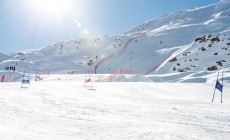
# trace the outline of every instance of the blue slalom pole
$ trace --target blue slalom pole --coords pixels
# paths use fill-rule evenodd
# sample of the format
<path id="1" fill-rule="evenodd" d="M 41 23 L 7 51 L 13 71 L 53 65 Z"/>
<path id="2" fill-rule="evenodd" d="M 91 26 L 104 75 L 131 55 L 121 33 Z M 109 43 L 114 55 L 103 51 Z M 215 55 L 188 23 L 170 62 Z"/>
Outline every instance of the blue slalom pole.
<path id="1" fill-rule="evenodd" d="M 222 88 L 221 95 L 221 103 L 223 103 L 222 96 L 223 89 Z M 223 84 L 223 74 L 224 72 L 222 70 L 222 86 Z"/>
<path id="2" fill-rule="evenodd" d="M 216 86 L 215 84 L 214 92 L 212 100 L 213 103 L 214 100 L 215 93 L 216 87 Z M 218 81 L 219 74 L 219 70 L 218 73 L 217 79 Z"/>

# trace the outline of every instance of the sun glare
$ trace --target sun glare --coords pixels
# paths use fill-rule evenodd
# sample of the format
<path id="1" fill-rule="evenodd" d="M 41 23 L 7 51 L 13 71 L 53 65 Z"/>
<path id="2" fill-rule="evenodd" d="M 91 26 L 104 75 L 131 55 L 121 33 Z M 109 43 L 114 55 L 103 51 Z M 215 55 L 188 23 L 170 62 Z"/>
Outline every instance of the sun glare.
<path id="1" fill-rule="evenodd" d="M 35 24 L 42 29 L 50 29 L 56 26 L 57 27 L 62 27 L 58 29 L 69 30 L 69 28 L 72 28 L 72 30 L 76 29 L 78 30 L 74 30 L 81 36 L 85 37 L 90 35 L 90 31 L 87 23 L 89 22 L 86 17 L 83 9 L 84 9 L 85 4 L 86 6 L 87 4 L 79 0 L 28 0 L 29 2 L 27 3 L 29 7 L 31 10 L 32 19 L 36 19 L 33 21 L 39 21 L 35 23 Z M 47 32 L 50 30 L 46 30 Z"/>
<path id="2" fill-rule="evenodd" d="M 34 7 L 40 12 L 47 15 L 49 14 L 50 15 L 62 15 L 66 13 L 67 13 L 68 9 L 70 8 L 71 4 L 70 0 L 33 0 L 31 1 Z"/>

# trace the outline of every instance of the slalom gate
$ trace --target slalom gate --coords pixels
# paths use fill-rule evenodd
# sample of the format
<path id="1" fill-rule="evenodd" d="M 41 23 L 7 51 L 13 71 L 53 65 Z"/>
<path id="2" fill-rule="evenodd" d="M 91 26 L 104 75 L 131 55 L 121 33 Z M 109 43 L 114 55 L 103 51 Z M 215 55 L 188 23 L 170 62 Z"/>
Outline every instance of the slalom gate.
<path id="1" fill-rule="evenodd" d="M 11 73 L 7 73 L 9 74 L 3 74 L 1 77 L 1 82 L 12 82 L 12 77 Z"/>
<path id="2" fill-rule="evenodd" d="M 29 72 L 27 73 L 26 74 L 24 70 L 23 78 L 22 79 L 21 88 L 29 88 L 30 84 L 30 79 Z"/>
<path id="3" fill-rule="evenodd" d="M 39 74 L 40 80 L 44 80 L 44 78 L 49 76 L 49 71 L 50 70 L 46 69 L 42 71 L 41 70 L 40 76 Z"/>
<path id="4" fill-rule="evenodd" d="M 95 90 L 95 86 L 94 88 L 93 83 L 92 78 L 90 74 L 86 75 L 88 74 L 85 74 L 84 87 L 85 87 L 89 90 Z"/>

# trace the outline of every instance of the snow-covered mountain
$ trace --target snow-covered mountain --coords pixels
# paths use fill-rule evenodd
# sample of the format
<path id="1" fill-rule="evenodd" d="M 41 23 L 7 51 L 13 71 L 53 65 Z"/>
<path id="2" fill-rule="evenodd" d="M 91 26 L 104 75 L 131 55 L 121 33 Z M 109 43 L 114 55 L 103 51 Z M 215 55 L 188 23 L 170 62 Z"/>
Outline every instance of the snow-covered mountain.
<path id="1" fill-rule="evenodd" d="M 195 71 L 212 71 L 229 68 L 230 66 L 230 0 L 222 0 L 219 3 L 199 8 L 195 8 L 181 11 L 162 16 L 146 22 L 134 28 L 120 36 L 104 37 L 98 37 L 83 39 L 75 39 L 64 42 L 59 42 L 37 50 L 27 50 L 9 54 L 0 54 L 0 73 L 6 73 L 5 68 L 15 66 L 16 70 L 16 73 L 21 73 L 25 70 L 31 73 L 39 73 L 44 70 L 48 70 L 51 73 L 94 73 L 101 73 L 105 74 L 109 73 L 127 74 L 125 73 L 142 74 L 162 74 L 178 72 Z"/>

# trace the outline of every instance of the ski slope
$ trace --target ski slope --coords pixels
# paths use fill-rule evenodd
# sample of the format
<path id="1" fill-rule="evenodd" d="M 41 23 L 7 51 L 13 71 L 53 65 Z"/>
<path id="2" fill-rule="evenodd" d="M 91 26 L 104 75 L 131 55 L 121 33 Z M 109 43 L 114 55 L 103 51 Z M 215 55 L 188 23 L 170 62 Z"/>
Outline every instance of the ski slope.
<path id="1" fill-rule="evenodd" d="M 132 72 L 134 74 L 163 74 L 183 72 L 215 71 L 229 68 L 230 64 L 230 16 L 230 0 L 224 0 L 215 4 L 202 7 L 189 9 L 167 14 L 145 22 L 130 30 L 121 35 L 113 36 L 104 36 L 81 39 L 73 39 L 66 41 L 61 41 L 44 47 L 39 49 L 31 50 L 23 50 L 18 52 L 6 54 L 0 53 L 0 77 L 6 74 L 5 68 L 12 66 L 16 67 L 16 71 L 12 75 L 14 81 L 18 81 L 21 74 L 25 71 L 29 71 L 33 74 L 40 73 L 45 70 L 49 70 L 50 74 L 60 74 L 75 73 L 82 74 L 86 73 L 111 74 L 119 70 Z M 172 62 L 173 59 L 177 60 Z"/>
<path id="2" fill-rule="evenodd" d="M 207 83 L 164 83 L 142 82 L 95 82 L 104 75 L 92 75 L 93 84 L 96 90 L 90 90 L 84 86 L 85 75 L 50 75 L 42 81 L 38 82 L 32 81 L 29 89 L 20 89 L 20 82 L 8 83 L 0 83 L 0 139 L 3 140 L 42 140 L 48 140 L 52 139 L 59 140 L 65 139 L 72 140 L 96 139 L 105 140 L 111 139 L 116 140 L 128 139 L 133 140 L 147 140 L 154 139 L 161 140 L 195 139 L 222 140 L 229 139 L 230 135 L 230 87 L 229 83 L 225 83 L 224 87 L 223 98 L 224 103 L 220 104 L 220 92 L 216 92 L 214 103 L 211 102 L 215 81 Z"/>
<path id="3" fill-rule="evenodd" d="M 196 140 L 200 139 L 209 140 L 228 140 L 230 136 L 230 40 L 230 0 L 223 0 L 218 3 L 203 7 L 189 9 L 165 15 L 143 23 L 121 35 L 108 37 L 96 37 L 58 42 L 36 50 L 25 50 L 18 52 L 6 54 L 0 53 L 0 140 L 61 140 L 65 139 L 72 140 L 125 140 L 170 140 L 187 139 Z M 224 72 L 224 78 L 223 103 L 220 103 L 220 92 L 216 91 L 214 103 L 211 102 L 218 70 Z M 21 82 L 24 71 L 29 75 L 30 84 L 29 88 L 21 88 Z M 38 82 L 34 81 L 36 74 L 41 74 L 42 80 Z M 91 77 L 93 86 L 83 81 Z M 17 67 L 15 71 L 5 69 L 13 66 Z M 88 73 L 96 73 L 91 75 Z"/>

